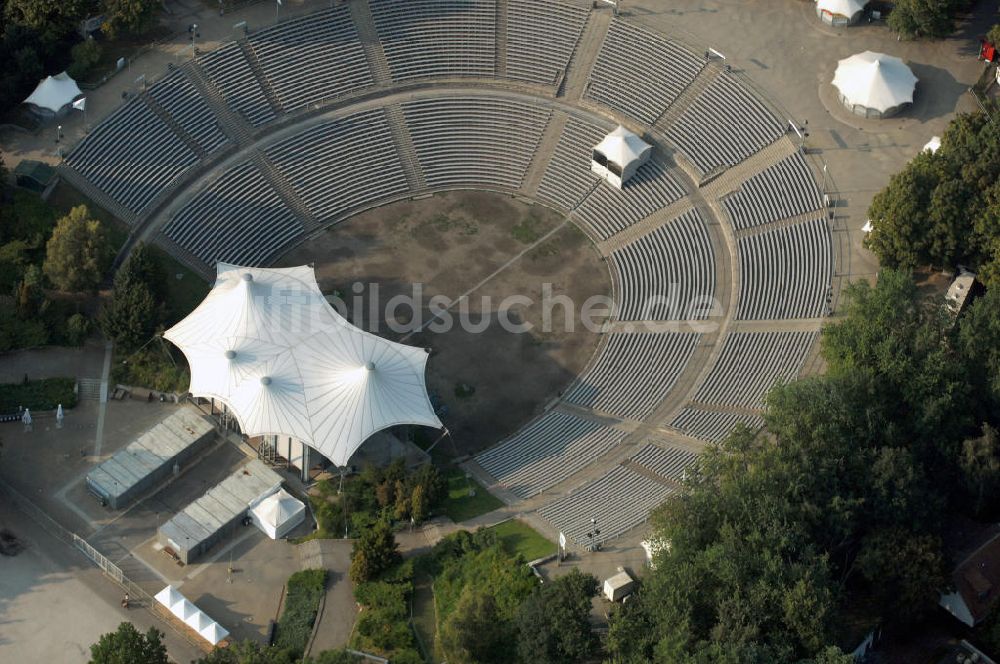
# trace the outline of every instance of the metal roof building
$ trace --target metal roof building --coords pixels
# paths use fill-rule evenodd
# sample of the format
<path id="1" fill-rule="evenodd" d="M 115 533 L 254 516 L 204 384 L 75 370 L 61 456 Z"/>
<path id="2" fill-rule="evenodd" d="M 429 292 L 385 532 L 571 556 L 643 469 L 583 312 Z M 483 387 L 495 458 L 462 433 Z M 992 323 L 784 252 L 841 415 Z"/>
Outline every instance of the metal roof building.
<path id="1" fill-rule="evenodd" d="M 214 427 L 211 421 L 189 408 L 181 408 L 143 434 L 88 473 L 86 480 L 88 490 L 114 509 L 123 507 L 171 475 L 175 465 L 181 465 L 206 446 L 214 437 Z"/>
<path id="2" fill-rule="evenodd" d="M 253 506 L 279 489 L 282 481 L 281 477 L 260 460 L 254 459 L 190 504 L 158 529 L 158 542 L 173 551 L 181 562 L 186 564 L 209 549 L 237 527 Z"/>

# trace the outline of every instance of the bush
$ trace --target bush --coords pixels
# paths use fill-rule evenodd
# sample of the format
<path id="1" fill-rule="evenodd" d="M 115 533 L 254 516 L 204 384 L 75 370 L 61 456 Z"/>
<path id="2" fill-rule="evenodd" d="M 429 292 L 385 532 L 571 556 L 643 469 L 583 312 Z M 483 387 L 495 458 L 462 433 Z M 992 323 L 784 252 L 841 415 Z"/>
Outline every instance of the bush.
<path id="1" fill-rule="evenodd" d="M 322 569 L 309 569 L 292 574 L 288 581 L 284 609 L 277 625 L 276 648 L 290 650 L 301 656 L 309 640 L 317 614 L 319 603 L 325 591 L 327 572 Z"/>
<path id="2" fill-rule="evenodd" d="M 186 362 L 181 354 L 173 352 L 155 342 L 148 347 L 115 362 L 112 371 L 112 379 L 117 383 L 132 386 L 139 386 L 159 391 L 181 393 L 187 392 L 190 381 L 190 377 Z"/>
<path id="3" fill-rule="evenodd" d="M 76 313 L 69 317 L 66 322 L 66 330 L 65 334 L 66 340 L 69 345 L 78 346 L 82 345 L 88 336 L 91 330 L 91 323 L 89 319 L 80 313 Z"/>
<path id="4" fill-rule="evenodd" d="M 378 580 L 358 584 L 355 589 L 355 599 L 366 609 L 359 615 L 351 641 L 351 646 L 358 650 L 380 654 L 387 657 L 393 662 L 411 662 L 415 664 L 424 661 L 418 652 L 414 636 L 409 624 L 409 603 L 413 590 L 413 566 L 408 561 L 387 570 Z"/>
<path id="5" fill-rule="evenodd" d="M 76 406 L 77 400 L 74 390 L 75 386 L 75 378 L 49 378 L 21 383 L 0 384 L 0 413 L 9 413 L 16 412 L 20 406 L 34 410 L 54 410 L 61 403 L 65 409 Z"/>
<path id="6" fill-rule="evenodd" d="M 86 78 L 93 67 L 100 61 L 102 53 L 102 47 L 92 36 L 83 41 L 73 46 L 71 50 L 72 62 L 66 70 L 73 79 L 80 80 Z"/>
<path id="7" fill-rule="evenodd" d="M 44 322 L 39 320 L 23 320 L 8 308 L 1 308 L 0 313 L 0 352 L 42 346 L 49 342 L 49 334 Z"/>

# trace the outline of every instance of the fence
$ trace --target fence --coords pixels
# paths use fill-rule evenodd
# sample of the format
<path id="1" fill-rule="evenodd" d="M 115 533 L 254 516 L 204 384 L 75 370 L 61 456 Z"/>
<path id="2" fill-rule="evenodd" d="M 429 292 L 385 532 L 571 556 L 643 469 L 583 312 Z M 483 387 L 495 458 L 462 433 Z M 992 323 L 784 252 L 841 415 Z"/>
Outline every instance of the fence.
<path id="1" fill-rule="evenodd" d="M 206 650 L 206 642 L 193 638 L 186 628 L 181 628 L 174 623 L 172 615 L 154 599 L 151 595 L 125 575 L 122 569 L 96 549 L 83 538 L 62 526 L 31 501 L 4 481 L 0 479 L 0 493 L 6 494 L 10 504 L 28 516 L 52 536 L 79 551 L 91 561 L 128 594 L 130 605 L 135 604 L 147 609 L 154 617 L 165 623 L 175 632 L 193 646 L 201 650 Z"/>

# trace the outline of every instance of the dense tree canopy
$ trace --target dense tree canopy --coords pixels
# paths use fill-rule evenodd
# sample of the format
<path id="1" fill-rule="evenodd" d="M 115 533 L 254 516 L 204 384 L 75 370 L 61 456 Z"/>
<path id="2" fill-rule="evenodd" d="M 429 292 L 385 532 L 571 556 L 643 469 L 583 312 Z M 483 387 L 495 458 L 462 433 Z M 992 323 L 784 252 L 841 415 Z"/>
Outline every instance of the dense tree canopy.
<path id="1" fill-rule="evenodd" d="M 874 198 L 868 213 L 874 227 L 865 242 L 877 254 L 883 266 L 909 269 L 928 264 L 949 269 L 961 263 L 980 270 L 980 277 L 988 286 L 1000 284 L 1000 124 L 991 122 L 983 112 L 959 115 L 949 126 L 936 153 L 921 152 Z M 995 115 L 1000 108 L 993 101 L 988 108 Z"/>
<path id="2" fill-rule="evenodd" d="M 607 646 L 611 662 L 797 662 L 842 661 L 830 644 L 841 642 L 843 624 L 863 606 L 871 625 L 903 626 L 932 610 L 947 582 L 941 530 L 949 515 L 991 508 L 1000 464 L 994 432 L 979 428 L 994 396 L 972 391 L 965 376 L 973 370 L 994 381 L 991 352 L 974 354 L 972 339 L 997 318 L 995 298 L 977 303 L 957 327 L 937 303 L 923 300 L 907 273 L 883 269 L 877 285 L 858 284 L 848 288 L 844 319 L 823 329 L 822 350 L 829 373 L 776 387 L 768 394 L 763 435 L 742 428 L 701 456 L 683 491 L 670 498 L 652 517 L 654 536 L 670 545 L 661 550 L 635 601 L 614 610 Z M 967 336 L 968 353 L 960 341 Z"/>
<path id="3" fill-rule="evenodd" d="M 162 644 L 163 633 L 151 627 L 146 634 L 142 634 L 129 622 L 122 622 L 116 631 L 102 635 L 97 643 L 91 646 L 90 664 L 168 664 L 166 647 Z"/>
<path id="4" fill-rule="evenodd" d="M 968 4 L 966 0 L 895 0 L 892 11 L 889 15 L 888 24 L 891 29 L 907 37 L 921 37 L 942 38 L 947 36 L 955 29 L 955 16 L 964 6 Z"/>
<path id="5" fill-rule="evenodd" d="M 158 303 L 158 294 L 162 288 L 163 280 L 162 270 L 149 253 L 148 248 L 140 244 L 133 251 L 115 274 L 111 299 L 102 309 L 99 321 L 104 335 L 125 352 L 134 351 L 148 342 L 162 317 L 162 308 Z"/>
<path id="6" fill-rule="evenodd" d="M 373 579 L 399 561 L 398 548 L 388 520 L 383 519 L 378 521 L 370 528 L 364 531 L 353 546 L 350 573 L 351 580 L 356 584 Z"/>
<path id="7" fill-rule="evenodd" d="M 590 574 L 585 574 L 574 568 L 569 574 L 559 577 L 535 590 L 518 608 L 515 618 L 517 633 L 517 648 L 521 661 L 527 664 L 556 664 L 587 661 L 599 650 L 598 639 L 591 629 L 590 620 L 591 600 L 598 592 L 598 579 Z"/>

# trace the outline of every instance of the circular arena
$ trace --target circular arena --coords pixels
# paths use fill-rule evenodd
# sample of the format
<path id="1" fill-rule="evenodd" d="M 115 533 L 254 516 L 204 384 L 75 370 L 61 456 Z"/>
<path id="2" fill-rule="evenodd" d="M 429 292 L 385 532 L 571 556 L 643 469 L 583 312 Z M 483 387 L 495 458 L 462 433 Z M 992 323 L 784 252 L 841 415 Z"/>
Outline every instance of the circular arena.
<path id="1" fill-rule="evenodd" d="M 374 0 L 346 3 L 255 31 L 174 67 L 100 123 L 64 160 L 63 176 L 132 227 L 132 241 L 153 241 L 208 278 L 218 261 L 255 266 L 315 263 L 325 290 L 345 292 L 353 282 L 376 274 L 358 266 L 357 251 L 375 256 L 391 237 L 385 219 L 425 215 L 442 207 L 481 208 L 470 223 L 523 227 L 535 207 L 539 230 L 523 233 L 507 248 L 495 230 L 451 249 L 439 267 L 421 254 L 416 272 L 402 262 L 414 252 L 399 250 L 375 280 L 397 284 L 419 280 L 435 286 L 423 296 L 472 297 L 503 281 L 503 296 L 531 287 L 519 274 L 551 280 L 556 295 L 610 294 L 612 304 L 593 335 L 530 336 L 516 345 L 507 338 L 383 334 L 433 348 L 428 379 L 449 406 L 443 417 L 469 470 L 506 501 L 584 546 L 591 517 L 599 520 L 603 538 L 626 536 L 675 488 L 700 448 L 725 436 L 738 422 L 759 428 L 765 392 L 775 383 L 814 370 L 819 328 L 835 304 L 840 249 L 833 239 L 817 166 L 801 147 L 799 128 L 711 51 L 645 28 L 605 7 L 562 0 Z M 619 191 L 591 173 L 592 148 L 620 123 L 653 145 L 652 156 Z M 458 381 L 476 386 L 475 400 L 462 401 L 448 391 Z M 438 272 L 463 261 L 471 265 L 435 282 Z M 439 233 L 425 248 L 433 249 L 452 236 Z"/>

